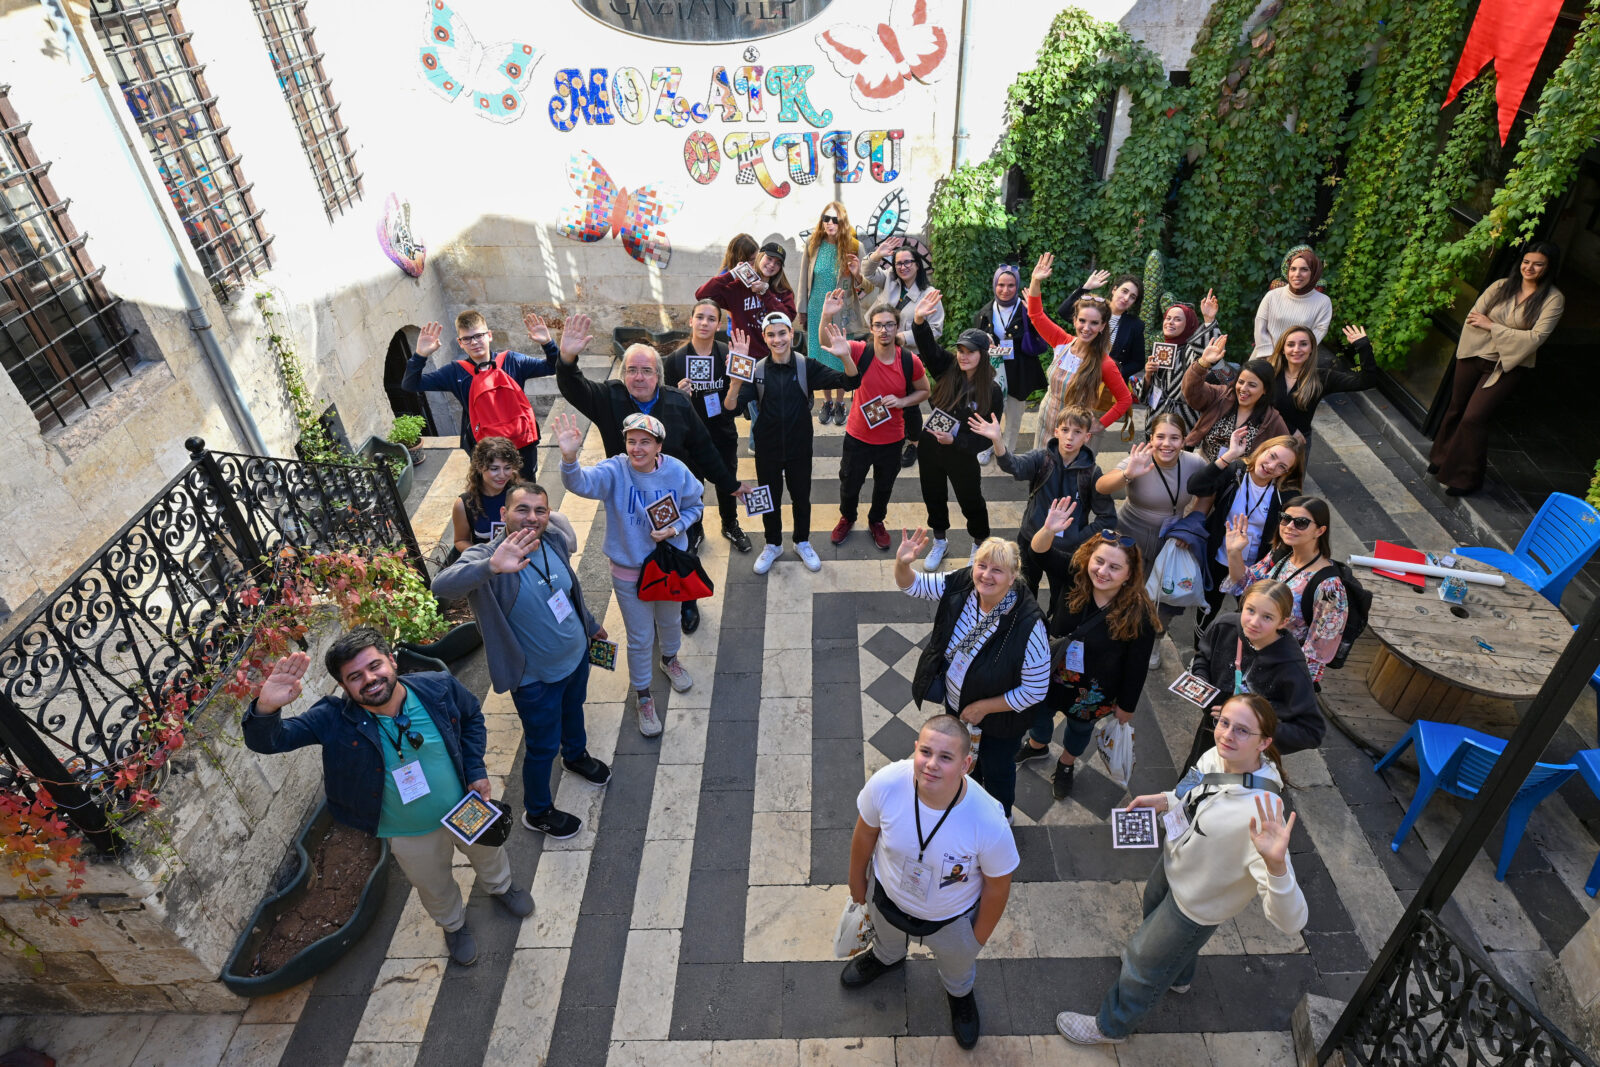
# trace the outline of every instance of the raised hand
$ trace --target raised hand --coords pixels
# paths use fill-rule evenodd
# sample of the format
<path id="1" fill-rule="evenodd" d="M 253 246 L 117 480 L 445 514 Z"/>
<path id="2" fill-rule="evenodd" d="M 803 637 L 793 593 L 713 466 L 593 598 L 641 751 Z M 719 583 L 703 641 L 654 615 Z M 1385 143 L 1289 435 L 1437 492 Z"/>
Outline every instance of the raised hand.
<path id="1" fill-rule="evenodd" d="M 847 255 L 845 260 L 847 272 L 854 277 L 859 277 L 861 273 L 861 263 L 860 256 L 854 252 Z"/>
<path id="2" fill-rule="evenodd" d="M 1353 346 L 1359 342 L 1367 338 L 1367 333 L 1364 328 L 1358 325 L 1346 325 L 1343 329 L 1343 333 L 1347 343 Z"/>
<path id="3" fill-rule="evenodd" d="M 591 328 L 592 320 L 586 314 L 579 313 L 566 317 L 559 340 L 560 354 L 565 361 L 572 362 L 586 348 L 591 339 Z"/>
<path id="4" fill-rule="evenodd" d="M 923 323 L 939 308 L 942 300 L 942 292 L 934 288 L 929 288 L 918 301 L 914 310 L 914 322 Z"/>
<path id="5" fill-rule="evenodd" d="M 256 700 L 256 711 L 262 714 L 272 714 L 299 698 L 302 691 L 302 680 L 309 666 L 310 658 L 306 652 L 298 651 L 282 657 L 273 667 L 262 684 Z"/>
<path id="6" fill-rule="evenodd" d="M 1298 813 L 1291 813 L 1286 822 L 1283 817 L 1282 800 L 1257 793 L 1255 800 L 1258 816 L 1250 820 L 1250 831 L 1252 843 L 1265 862 L 1270 874 L 1281 875 L 1287 870 L 1285 861 L 1292 831 Z"/>
<path id="7" fill-rule="evenodd" d="M 729 348 L 730 354 L 748 355 L 750 346 L 750 337 L 746 332 L 734 327 L 731 336 Z"/>
<path id="8" fill-rule="evenodd" d="M 555 432 L 558 446 L 565 462 L 575 462 L 582 445 L 583 435 L 575 415 L 568 413 L 554 415 L 551 420 L 551 427 Z"/>
<path id="9" fill-rule="evenodd" d="M 1107 284 L 1111 276 L 1109 271 L 1102 269 L 1092 271 L 1082 287 L 1089 292 L 1100 288 Z"/>
<path id="10" fill-rule="evenodd" d="M 844 305 L 845 295 L 843 289 L 834 289 L 825 295 L 823 307 L 823 316 L 830 317 L 836 315 L 841 311 Z"/>
<path id="11" fill-rule="evenodd" d="M 1047 252 L 1041 254 L 1031 272 L 1031 278 L 1034 283 L 1040 283 L 1050 277 L 1053 271 L 1053 264 L 1054 258 L 1053 254 Z"/>
<path id="12" fill-rule="evenodd" d="M 1222 334 L 1214 338 L 1205 348 L 1200 358 L 1201 363 L 1209 368 L 1222 360 L 1226 350 L 1227 334 Z"/>
<path id="13" fill-rule="evenodd" d="M 844 331 L 835 323 L 829 322 L 824 325 L 823 334 L 824 348 L 836 357 L 843 360 L 851 356 L 850 343 Z"/>
<path id="14" fill-rule="evenodd" d="M 533 530 L 523 529 L 507 533 L 496 547 L 488 562 L 493 573 L 518 573 L 528 565 L 528 556 L 538 544 L 539 536 Z"/>
<path id="15" fill-rule="evenodd" d="M 1133 444 L 1125 470 L 1125 475 L 1129 481 L 1151 471 L 1154 466 L 1154 455 L 1153 446 L 1147 442 Z"/>
<path id="16" fill-rule="evenodd" d="M 540 315 L 532 312 L 526 312 L 523 317 L 523 321 L 531 340 L 541 346 L 550 342 L 551 336 L 548 325 Z"/>
<path id="17" fill-rule="evenodd" d="M 976 413 L 968 419 L 968 427 L 975 433 L 991 441 L 997 443 L 1001 441 L 1003 431 L 1000 417 L 996 415 L 986 418 Z"/>
<path id="18" fill-rule="evenodd" d="M 1250 539 L 1247 519 L 1242 515 L 1235 515 L 1230 518 L 1226 524 L 1224 545 L 1226 552 L 1229 557 L 1237 556 L 1242 558 L 1244 552 L 1248 547 Z"/>
<path id="19" fill-rule="evenodd" d="M 415 351 L 418 356 L 427 357 L 438 350 L 441 346 L 442 324 L 436 321 L 431 321 L 424 325 L 420 331 Z"/>
<path id="20" fill-rule="evenodd" d="M 909 565 L 922 555 L 930 542 L 925 528 L 919 526 L 915 531 L 909 533 L 902 529 L 902 539 L 896 550 L 896 561 Z"/>
<path id="21" fill-rule="evenodd" d="M 1212 289 L 1208 289 L 1207 294 L 1200 302 L 1200 309 L 1203 319 L 1206 324 L 1212 323 L 1218 314 L 1219 304 Z"/>
<path id="22" fill-rule="evenodd" d="M 1052 536 L 1069 528 L 1077 506 L 1076 501 L 1071 498 L 1064 497 L 1056 499 L 1052 502 L 1044 518 L 1043 526 Z"/>
<path id="23" fill-rule="evenodd" d="M 1229 462 L 1238 459 L 1244 455 L 1247 449 L 1251 430 L 1249 426 L 1240 426 L 1233 431 L 1229 439 L 1229 445 L 1220 457 Z"/>

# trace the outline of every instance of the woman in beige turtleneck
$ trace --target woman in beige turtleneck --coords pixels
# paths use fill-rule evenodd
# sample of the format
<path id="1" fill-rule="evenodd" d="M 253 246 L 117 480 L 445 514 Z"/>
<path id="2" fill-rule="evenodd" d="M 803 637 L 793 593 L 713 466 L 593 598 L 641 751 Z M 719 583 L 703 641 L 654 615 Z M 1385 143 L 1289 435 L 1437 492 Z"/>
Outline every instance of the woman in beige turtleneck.
<path id="1" fill-rule="evenodd" d="M 1505 277 L 1486 286 L 1466 318 L 1458 346 L 1452 396 L 1431 449 L 1429 470 L 1453 497 L 1465 495 L 1480 489 L 1484 477 L 1490 417 L 1534 363 L 1538 350 L 1554 329 L 1564 310 L 1563 294 L 1552 285 L 1559 249 L 1546 241 L 1528 244 Z"/>

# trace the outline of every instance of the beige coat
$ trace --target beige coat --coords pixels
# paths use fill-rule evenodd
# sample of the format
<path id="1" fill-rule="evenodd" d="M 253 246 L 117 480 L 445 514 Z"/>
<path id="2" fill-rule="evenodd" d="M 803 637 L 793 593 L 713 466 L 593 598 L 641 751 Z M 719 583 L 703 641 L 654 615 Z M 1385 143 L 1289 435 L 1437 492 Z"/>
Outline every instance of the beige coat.
<path id="1" fill-rule="evenodd" d="M 1552 288 L 1532 328 L 1523 328 L 1521 308 L 1514 302 L 1500 305 L 1492 313 L 1484 311 L 1500 286 L 1507 284 L 1507 279 L 1500 279 L 1485 288 L 1470 310 L 1488 316 L 1494 324 L 1489 330 L 1463 324 L 1456 359 L 1477 357 L 1496 362 L 1496 369 L 1485 379 L 1483 389 L 1497 384 L 1504 371 L 1535 365 L 1537 351 L 1555 328 L 1564 310 L 1564 298 L 1559 290 Z"/>

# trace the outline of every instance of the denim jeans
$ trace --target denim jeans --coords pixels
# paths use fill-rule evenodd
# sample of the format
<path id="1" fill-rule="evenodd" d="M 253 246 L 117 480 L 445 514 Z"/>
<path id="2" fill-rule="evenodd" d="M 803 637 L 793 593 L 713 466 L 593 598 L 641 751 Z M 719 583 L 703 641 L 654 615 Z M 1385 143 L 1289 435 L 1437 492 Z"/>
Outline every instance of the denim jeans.
<path id="1" fill-rule="evenodd" d="M 1064 715 L 1065 727 L 1062 740 L 1065 750 L 1075 758 L 1081 756 L 1088 747 L 1093 735 L 1095 722 Z M 1038 745 L 1048 745 L 1053 735 L 1055 711 L 1041 707 L 1027 735 Z"/>
<path id="2" fill-rule="evenodd" d="M 1132 1033 L 1145 1013 L 1155 1006 L 1171 986 L 1192 983 L 1198 954 L 1217 927 L 1197 924 L 1184 916 L 1171 896 L 1162 859 L 1158 861 L 1147 883 L 1143 901 L 1144 920 L 1124 950 L 1118 979 L 1106 992 L 1097 1015 L 1097 1024 L 1102 1034 L 1116 1039 Z"/>
<path id="3" fill-rule="evenodd" d="M 587 751 L 584 712 L 590 666 L 586 655 L 571 674 L 560 682 L 548 683 L 532 682 L 513 691 L 513 702 L 523 726 L 526 750 L 522 771 L 525 808 L 530 815 L 541 814 L 554 806 L 549 784 L 553 763 L 558 750 L 566 759 L 577 759 Z"/>

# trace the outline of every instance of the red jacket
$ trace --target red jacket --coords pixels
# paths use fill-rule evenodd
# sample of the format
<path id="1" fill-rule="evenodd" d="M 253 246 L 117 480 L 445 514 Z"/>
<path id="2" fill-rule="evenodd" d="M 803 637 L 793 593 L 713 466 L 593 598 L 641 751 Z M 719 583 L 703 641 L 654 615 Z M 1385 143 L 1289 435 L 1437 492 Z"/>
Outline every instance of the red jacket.
<path id="1" fill-rule="evenodd" d="M 1101 360 L 1102 381 L 1112 394 L 1115 403 L 1100 419 L 1102 427 L 1110 428 L 1132 408 L 1132 396 L 1116 363 L 1108 353 Z M 1053 347 L 1074 342 L 1074 338 L 1045 315 L 1040 296 L 1030 294 L 1027 299 L 1027 308 L 1031 324 L 1042 340 Z M 1055 372 L 1052 368 L 1050 375 L 1052 380 L 1047 390 L 1053 389 Z"/>
<path id="2" fill-rule="evenodd" d="M 780 293 L 770 287 L 765 294 L 756 294 L 729 272 L 725 271 L 705 282 L 696 292 L 697 299 L 708 299 L 717 303 L 729 316 L 733 328 L 744 331 L 750 338 L 749 356 L 758 361 L 770 354 L 759 329 L 760 318 L 771 312 L 782 311 L 793 321 L 796 315 L 795 295 L 792 291 Z"/>

